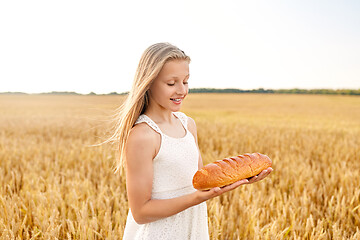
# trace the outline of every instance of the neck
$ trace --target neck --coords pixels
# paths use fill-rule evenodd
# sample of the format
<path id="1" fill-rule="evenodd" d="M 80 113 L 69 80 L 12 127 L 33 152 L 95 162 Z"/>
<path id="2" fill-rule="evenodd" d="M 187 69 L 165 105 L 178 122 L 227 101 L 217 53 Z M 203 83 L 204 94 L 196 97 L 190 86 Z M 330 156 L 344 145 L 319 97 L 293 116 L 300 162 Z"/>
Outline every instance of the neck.
<path id="1" fill-rule="evenodd" d="M 153 106 L 149 105 L 144 113 L 146 115 L 151 118 L 154 122 L 158 123 L 162 123 L 164 122 L 169 123 L 171 124 L 174 120 L 175 118 L 171 111 L 163 108 L 161 108 L 158 106 Z"/>

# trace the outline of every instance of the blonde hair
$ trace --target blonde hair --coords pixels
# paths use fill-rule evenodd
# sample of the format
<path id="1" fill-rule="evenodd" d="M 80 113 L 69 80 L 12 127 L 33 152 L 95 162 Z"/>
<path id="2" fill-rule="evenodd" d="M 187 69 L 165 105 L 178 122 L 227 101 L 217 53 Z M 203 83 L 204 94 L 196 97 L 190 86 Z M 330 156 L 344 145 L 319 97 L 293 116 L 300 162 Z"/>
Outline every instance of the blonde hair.
<path id="1" fill-rule="evenodd" d="M 105 142 L 115 142 L 118 146 L 119 151 L 116 160 L 116 165 L 115 172 L 120 171 L 121 175 L 125 165 L 125 148 L 130 131 L 134 125 L 135 122 L 140 115 L 145 112 L 149 103 L 148 90 L 152 82 L 157 76 L 166 62 L 172 60 L 185 60 L 189 62 L 191 61 L 190 57 L 177 47 L 169 43 L 157 43 L 152 45 L 145 50 L 140 59 L 135 75 L 131 91 L 129 93 L 124 103 L 118 108 L 118 112 L 116 118 L 116 124 L 114 134 Z"/>

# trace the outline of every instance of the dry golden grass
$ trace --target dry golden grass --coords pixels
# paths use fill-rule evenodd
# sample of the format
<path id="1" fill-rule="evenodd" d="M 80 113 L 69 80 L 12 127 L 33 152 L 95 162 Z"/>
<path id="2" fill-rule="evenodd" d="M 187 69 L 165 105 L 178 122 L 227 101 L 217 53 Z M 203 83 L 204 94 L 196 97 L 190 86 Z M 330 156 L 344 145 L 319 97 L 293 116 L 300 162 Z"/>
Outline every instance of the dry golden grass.
<path id="1" fill-rule="evenodd" d="M 272 158 L 274 171 L 266 180 L 250 185 L 245 185 L 234 191 L 208 201 L 210 239 L 360 239 L 360 98 L 349 96 L 233 94 L 190 94 L 181 110 L 197 121 L 199 145 L 205 164 L 222 158 L 250 152 L 261 152 Z M 124 99 L 120 96 L 44 96 L 0 95 L 0 239 L 121 239 L 128 209 L 124 177 L 113 174 L 112 169 L 116 150 L 114 146 L 89 147 L 102 141 L 109 128 L 108 117 Z"/>

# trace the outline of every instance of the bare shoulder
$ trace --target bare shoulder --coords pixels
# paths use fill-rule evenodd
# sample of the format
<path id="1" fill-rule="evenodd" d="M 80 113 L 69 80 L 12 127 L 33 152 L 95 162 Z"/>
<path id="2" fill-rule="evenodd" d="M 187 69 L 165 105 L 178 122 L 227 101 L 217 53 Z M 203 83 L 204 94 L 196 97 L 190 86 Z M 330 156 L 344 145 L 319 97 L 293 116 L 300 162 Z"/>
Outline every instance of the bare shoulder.
<path id="1" fill-rule="evenodd" d="M 156 148 L 156 144 L 158 141 L 159 136 L 157 136 L 158 134 L 153 130 L 145 123 L 141 123 L 136 125 L 130 130 L 129 136 L 127 142 L 127 152 L 131 154 L 132 153 L 136 153 L 136 155 L 140 153 L 147 154 L 147 155 L 151 154 L 151 156 L 156 156 L 154 155 Z M 141 151 L 138 151 L 139 147 L 141 147 Z"/>
<path id="2" fill-rule="evenodd" d="M 189 131 L 194 135 L 195 139 L 197 134 L 196 124 L 194 120 L 190 117 L 188 115 L 188 124 L 187 124 Z"/>
<path id="3" fill-rule="evenodd" d="M 146 123 L 142 123 L 135 125 L 130 131 L 128 139 L 128 142 L 141 143 L 145 143 L 148 141 L 154 140 L 153 139 L 155 134 L 153 132 L 150 128 Z"/>

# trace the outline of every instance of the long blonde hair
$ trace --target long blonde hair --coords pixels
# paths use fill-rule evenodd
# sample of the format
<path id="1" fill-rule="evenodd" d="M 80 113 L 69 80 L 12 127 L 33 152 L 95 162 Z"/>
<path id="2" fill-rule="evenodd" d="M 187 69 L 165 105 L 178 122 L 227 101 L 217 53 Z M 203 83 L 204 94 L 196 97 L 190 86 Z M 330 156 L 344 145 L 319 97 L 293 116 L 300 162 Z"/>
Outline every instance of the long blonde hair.
<path id="1" fill-rule="evenodd" d="M 145 50 L 140 59 L 133 82 L 132 88 L 123 104 L 118 108 L 118 112 L 116 118 L 116 124 L 114 134 L 105 142 L 115 142 L 118 146 L 119 151 L 116 160 L 116 165 L 115 172 L 120 171 L 121 175 L 125 165 L 125 148 L 130 131 L 134 125 L 135 122 L 140 115 L 145 112 L 149 103 L 148 89 L 153 81 L 158 75 L 160 71 L 166 62 L 172 60 L 185 60 L 189 62 L 191 61 L 190 57 L 177 47 L 169 43 L 157 43 L 152 45 Z"/>

